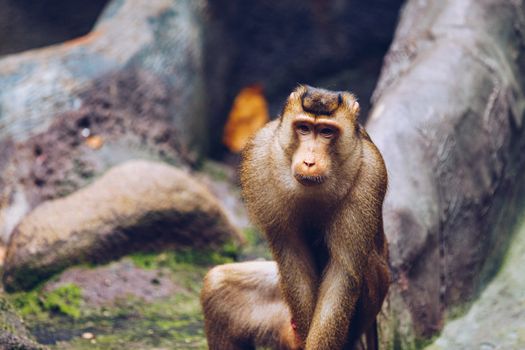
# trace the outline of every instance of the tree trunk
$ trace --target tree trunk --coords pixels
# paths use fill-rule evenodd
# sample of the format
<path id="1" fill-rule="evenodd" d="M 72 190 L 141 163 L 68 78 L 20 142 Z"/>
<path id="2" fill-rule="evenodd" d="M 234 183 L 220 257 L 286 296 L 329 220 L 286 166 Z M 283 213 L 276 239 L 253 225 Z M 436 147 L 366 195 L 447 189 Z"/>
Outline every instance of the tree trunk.
<path id="1" fill-rule="evenodd" d="M 406 347 L 416 347 L 418 339 L 430 337 L 442 328 L 444 320 L 455 307 L 472 299 L 497 269 L 512 232 L 520 206 L 524 205 L 525 135 L 523 129 L 523 119 L 525 107 L 525 6 L 522 1 L 500 0 L 409 0 L 404 7 L 393 43 L 386 57 L 380 80 L 374 94 L 374 106 L 366 127 L 382 152 L 389 172 L 389 188 L 384 208 L 385 228 L 389 240 L 394 281 L 386 308 L 383 337 L 390 344 Z"/>

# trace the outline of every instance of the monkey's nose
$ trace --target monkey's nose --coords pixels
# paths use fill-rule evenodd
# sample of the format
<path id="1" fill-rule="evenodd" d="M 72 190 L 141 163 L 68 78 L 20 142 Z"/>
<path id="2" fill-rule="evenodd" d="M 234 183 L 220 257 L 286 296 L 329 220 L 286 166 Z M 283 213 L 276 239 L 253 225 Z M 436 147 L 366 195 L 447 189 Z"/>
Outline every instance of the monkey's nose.
<path id="1" fill-rule="evenodd" d="M 313 161 L 309 161 L 305 160 L 303 162 L 307 167 L 311 167 L 315 165 L 315 161 L 311 160 Z"/>

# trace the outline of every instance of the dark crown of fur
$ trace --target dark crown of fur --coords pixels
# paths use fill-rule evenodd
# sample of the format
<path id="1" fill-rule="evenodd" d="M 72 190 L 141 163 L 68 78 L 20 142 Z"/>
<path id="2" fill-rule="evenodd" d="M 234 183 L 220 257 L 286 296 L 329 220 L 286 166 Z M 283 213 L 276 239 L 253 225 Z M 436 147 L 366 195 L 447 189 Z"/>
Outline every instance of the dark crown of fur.
<path id="1" fill-rule="evenodd" d="M 304 111 L 317 115 L 330 115 L 335 112 L 342 102 L 342 97 L 341 93 L 307 86 L 306 90 L 302 96 L 302 106 Z"/>

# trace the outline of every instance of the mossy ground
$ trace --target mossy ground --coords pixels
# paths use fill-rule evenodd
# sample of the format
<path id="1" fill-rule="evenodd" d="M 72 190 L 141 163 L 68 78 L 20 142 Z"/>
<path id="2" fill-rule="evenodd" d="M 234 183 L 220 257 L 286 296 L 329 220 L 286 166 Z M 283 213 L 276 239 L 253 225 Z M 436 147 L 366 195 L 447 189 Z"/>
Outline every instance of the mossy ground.
<path id="1" fill-rule="evenodd" d="M 148 303 L 139 298 L 124 296 L 111 305 L 96 307 L 87 306 L 83 301 L 81 288 L 73 284 L 65 284 L 49 292 L 43 285 L 31 291 L 12 294 L 7 296 L 18 312 L 24 319 L 33 336 L 41 343 L 48 345 L 50 349 L 72 350 L 81 349 L 207 349 L 203 326 L 203 317 L 199 301 L 199 295 L 203 278 L 209 268 L 215 265 L 234 261 L 241 254 L 234 246 L 226 245 L 220 252 L 208 252 L 188 250 L 176 252 L 150 253 L 137 253 L 124 258 L 132 261 L 135 266 L 142 269 L 155 269 L 167 273 L 179 288 L 177 292 L 166 298 L 158 299 Z M 248 252 L 259 251 L 266 255 L 264 247 L 256 248 L 251 243 Z M 251 232 L 250 240 L 261 245 L 262 239 L 255 237 L 257 233 Z"/>

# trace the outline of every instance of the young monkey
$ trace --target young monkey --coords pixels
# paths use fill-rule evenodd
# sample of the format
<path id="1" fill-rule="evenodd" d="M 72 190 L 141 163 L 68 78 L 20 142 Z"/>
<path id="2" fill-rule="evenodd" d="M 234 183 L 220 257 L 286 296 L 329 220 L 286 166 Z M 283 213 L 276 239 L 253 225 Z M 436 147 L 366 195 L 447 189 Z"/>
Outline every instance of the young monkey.
<path id="1" fill-rule="evenodd" d="M 290 312 L 290 325 L 279 328 L 283 334 L 289 334 L 291 326 L 297 334 L 283 349 L 354 349 L 361 335 L 365 334 L 368 349 L 377 349 L 377 329 L 375 320 L 389 287 L 388 250 L 382 224 L 382 205 L 387 185 L 387 176 L 383 159 L 365 131 L 357 122 L 359 106 L 354 96 L 347 92 L 334 92 L 301 85 L 289 96 L 280 118 L 269 123 L 257 133 L 244 150 L 241 168 L 241 182 L 243 194 L 251 218 L 265 234 L 278 268 L 279 297 L 283 298 L 279 305 Z M 210 324 L 218 321 L 214 313 L 205 311 L 207 330 Z M 250 291 L 252 305 L 257 305 L 261 297 L 255 289 Z M 222 288 L 233 289 L 239 286 L 239 282 L 222 284 Z M 249 291 L 238 287 L 237 298 Z M 206 278 L 220 280 L 215 272 Z M 235 263 L 229 269 L 236 270 Z"/>

